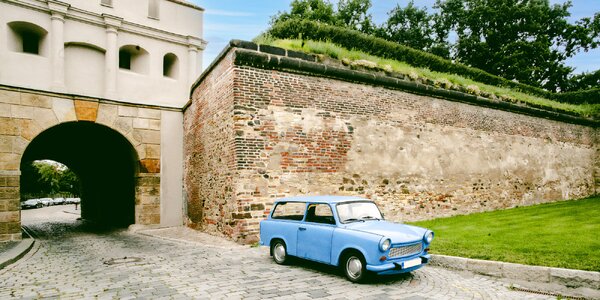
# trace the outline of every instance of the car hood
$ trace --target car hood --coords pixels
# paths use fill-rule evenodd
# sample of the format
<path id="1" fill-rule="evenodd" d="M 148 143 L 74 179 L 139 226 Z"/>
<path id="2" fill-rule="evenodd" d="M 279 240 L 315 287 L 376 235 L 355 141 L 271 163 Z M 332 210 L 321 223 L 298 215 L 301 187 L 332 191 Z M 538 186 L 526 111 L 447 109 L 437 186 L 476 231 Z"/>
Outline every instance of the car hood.
<path id="1" fill-rule="evenodd" d="M 420 227 L 385 221 L 367 221 L 363 222 L 357 222 L 346 224 L 346 228 L 348 229 L 371 233 L 383 236 L 391 239 L 392 244 L 414 242 L 422 239 L 427 229 Z"/>

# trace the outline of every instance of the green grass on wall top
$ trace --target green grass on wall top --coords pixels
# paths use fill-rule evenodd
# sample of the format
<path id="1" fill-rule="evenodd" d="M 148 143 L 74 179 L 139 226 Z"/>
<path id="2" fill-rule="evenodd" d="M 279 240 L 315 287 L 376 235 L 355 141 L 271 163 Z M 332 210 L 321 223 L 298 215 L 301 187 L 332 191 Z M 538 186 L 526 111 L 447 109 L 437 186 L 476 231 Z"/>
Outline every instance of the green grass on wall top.
<path id="1" fill-rule="evenodd" d="M 551 109 L 585 117 L 591 117 L 596 118 L 600 116 L 600 104 L 573 104 L 560 102 L 507 88 L 484 84 L 456 74 L 441 73 L 424 68 L 415 67 L 401 61 L 377 57 L 361 51 L 347 49 L 330 42 L 310 41 L 305 41 L 297 39 L 275 39 L 262 36 L 257 38 L 255 42 L 287 49 L 322 55 L 339 60 L 348 65 L 356 67 L 371 68 L 379 70 L 400 73 L 414 80 L 420 79 L 446 89 L 459 89 L 469 93 L 516 103 L 524 103 L 537 107 Z"/>

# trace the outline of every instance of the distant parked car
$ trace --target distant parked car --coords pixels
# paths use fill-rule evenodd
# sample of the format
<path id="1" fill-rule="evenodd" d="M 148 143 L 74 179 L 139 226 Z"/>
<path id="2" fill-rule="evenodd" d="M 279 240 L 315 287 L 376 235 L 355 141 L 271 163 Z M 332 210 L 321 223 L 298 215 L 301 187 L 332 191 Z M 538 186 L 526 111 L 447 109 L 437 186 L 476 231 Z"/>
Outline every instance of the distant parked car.
<path id="1" fill-rule="evenodd" d="M 291 256 L 311 260 L 340 267 L 348 279 L 353 282 L 362 282 L 369 273 L 382 274 L 394 274 L 410 272 L 423 266 L 430 260 L 429 247 L 435 233 L 424 228 L 385 221 L 376 204 L 371 200 L 355 197 L 332 196 L 282 198 L 276 202 L 269 217 L 260 223 L 260 245 L 270 246 L 270 252 L 276 264 L 286 264 Z"/>
<path id="2" fill-rule="evenodd" d="M 79 204 L 81 200 L 79 199 L 81 198 L 66 198 L 65 203 L 66 204 Z"/>
<path id="3" fill-rule="evenodd" d="M 56 198 L 54 199 L 53 200 L 53 204 L 56 205 L 60 205 L 65 204 L 65 198 Z"/>
<path id="4" fill-rule="evenodd" d="M 21 207 L 22 209 L 37 208 L 41 208 L 43 205 L 40 199 L 29 199 L 21 203 Z"/>
<path id="5" fill-rule="evenodd" d="M 48 206 L 53 205 L 53 199 L 51 198 L 41 198 L 43 199 L 39 199 L 41 203 L 45 206 Z"/>

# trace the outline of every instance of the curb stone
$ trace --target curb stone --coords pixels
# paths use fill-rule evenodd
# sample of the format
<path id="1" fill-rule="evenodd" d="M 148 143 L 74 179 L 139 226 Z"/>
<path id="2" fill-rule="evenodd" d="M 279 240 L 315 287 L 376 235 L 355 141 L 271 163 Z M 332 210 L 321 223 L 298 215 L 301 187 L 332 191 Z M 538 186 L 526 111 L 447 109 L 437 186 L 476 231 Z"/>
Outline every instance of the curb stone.
<path id="1" fill-rule="evenodd" d="M 23 232 L 25 236 L 19 243 L 18 245 L 12 248 L 7 251 L 0 254 L 0 270 L 13 263 L 17 261 L 30 251 L 29 250 L 34 246 L 35 241 L 27 231 L 23 229 Z"/>
<path id="2" fill-rule="evenodd" d="M 482 260 L 450 256 L 432 254 L 430 265 L 449 269 L 470 271 L 479 274 L 505 279 L 509 281 L 513 280 L 522 284 L 527 282 L 531 286 L 542 289 L 561 287 L 561 291 L 570 291 L 580 293 L 587 297 L 597 298 L 600 297 L 600 272 L 578 270 L 538 266 L 532 266 L 512 263 Z"/>

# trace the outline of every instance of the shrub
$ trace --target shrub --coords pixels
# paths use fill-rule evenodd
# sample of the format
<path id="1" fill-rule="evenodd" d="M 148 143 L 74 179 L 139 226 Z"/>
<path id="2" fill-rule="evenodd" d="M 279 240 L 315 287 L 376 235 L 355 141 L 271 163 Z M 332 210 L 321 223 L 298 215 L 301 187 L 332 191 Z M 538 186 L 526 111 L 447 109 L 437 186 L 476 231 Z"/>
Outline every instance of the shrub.
<path id="1" fill-rule="evenodd" d="M 290 19 L 286 21 L 275 23 L 268 32 L 271 37 L 283 39 L 297 39 L 321 41 L 334 43 L 348 49 L 356 49 L 375 56 L 402 61 L 416 67 L 425 68 L 435 71 L 460 75 L 479 82 L 500 87 L 504 87 L 542 97 L 553 99 L 560 102 L 576 104 L 586 103 L 593 104 L 600 104 L 600 89 L 595 89 L 565 93 L 553 93 L 539 88 L 516 82 L 491 74 L 479 69 L 470 67 L 460 63 L 456 63 L 438 56 L 418 50 L 380 38 L 365 34 L 358 31 L 307 20 Z"/>

